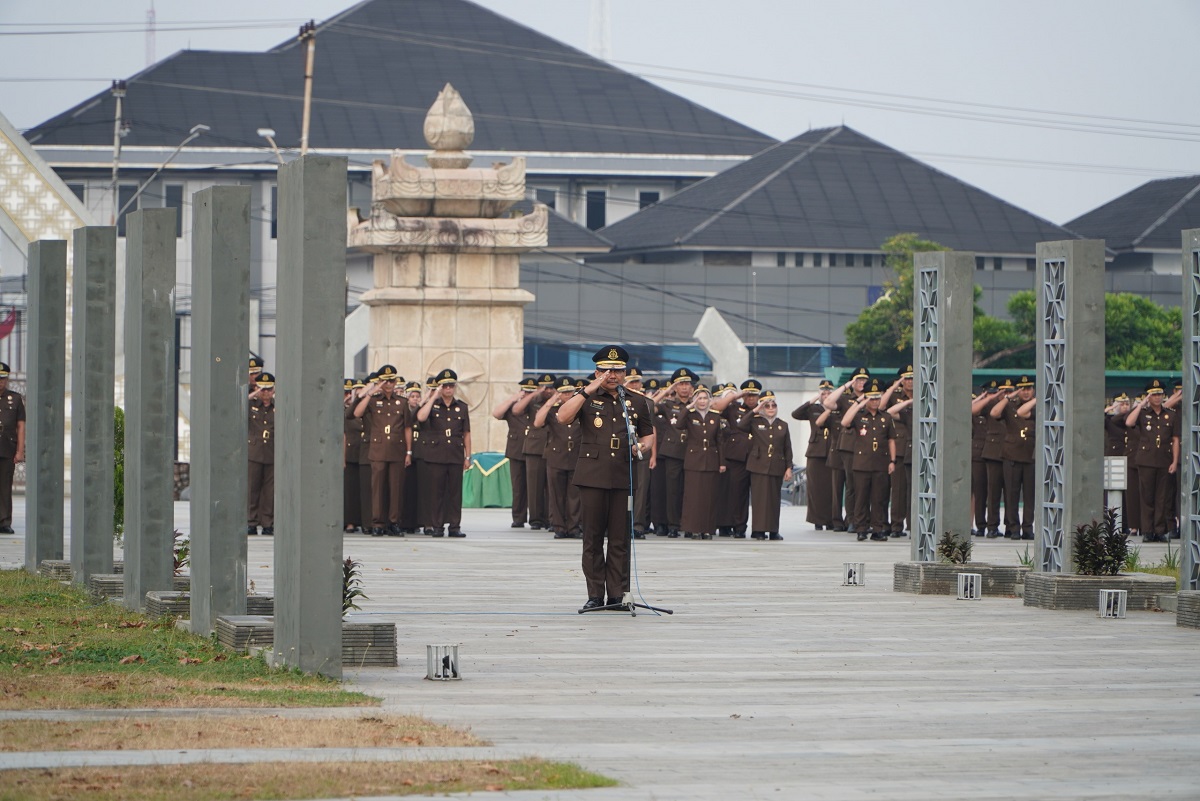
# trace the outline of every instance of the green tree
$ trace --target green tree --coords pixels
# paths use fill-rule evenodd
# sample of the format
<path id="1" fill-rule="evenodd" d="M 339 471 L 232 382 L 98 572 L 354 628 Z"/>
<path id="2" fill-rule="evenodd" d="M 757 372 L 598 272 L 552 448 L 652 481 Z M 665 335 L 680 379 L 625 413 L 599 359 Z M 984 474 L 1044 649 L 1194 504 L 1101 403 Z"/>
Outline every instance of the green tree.
<path id="1" fill-rule="evenodd" d="M 853 360 L 877 367 L 899 366 L 911 359 L 913 314 L 913 274 L 915 253 L 946 250 L 944 246 L 932 241 L 921 239 L 916 233 L 899 233 L 888 239 L 881 247 L 885 255 L 885 265 L 895 274 L 895 280 L 885 283 L 883 295 L 873 304 L 862 311 L 856 321 L 848 325 L 846 331 L 846 354 Z"/>

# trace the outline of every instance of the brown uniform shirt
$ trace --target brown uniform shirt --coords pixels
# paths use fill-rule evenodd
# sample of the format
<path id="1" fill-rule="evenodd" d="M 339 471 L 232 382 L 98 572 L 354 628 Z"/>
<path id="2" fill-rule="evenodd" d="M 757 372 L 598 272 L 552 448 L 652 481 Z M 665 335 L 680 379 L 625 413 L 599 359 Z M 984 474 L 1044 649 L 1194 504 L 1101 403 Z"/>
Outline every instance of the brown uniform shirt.
<path id="1" fill-rule="evenodd" d="M 748 472 L 753 473 L 782 476 L 792 466 L 793 454 L 788 424 L 777 417 L 772 422 L 766 417 L 750 410 L 739 419 L 738 426 L 742 431 L 750 433 L 751 437 L 750 451 L 746 462 Z"/>
<path id="2" fill-rule="evenodd" d="M 557 408 L 566 400 L 561 398 L 551 402 L 554 408 L 549 412 L 546 422 L 546 427 L 549 431 L 547 441 L 547 448 L 545 452 L 546 465 L 548 469 L 571 471 L 575 469 L 578 456 L 579 434 L 580 428 L 578 418 L 568 425 L 560 423 L 557 419 Z"/>
<path id="3" fill-rule="evenodd" d="M 720 442 L 720 435 L 723 418 L 720 414 L 713 412 L 702 414 L 697 411 L 689 411 L 677 420 L 674 427 L 687 432 L 686 447 L 683 462 L 685 471 L 718 472 L 720 467 L 725 465 Z"/>
<path id="4" fill-rule="evenodd" d="M 389 398 L 381 393 L 371 397 L 363 416 L 363 420 L 368 420 L 367 426 L 369 432 L 368 459 L 373 462 L 404 462 L 406 457 L 406 447 L 404 429 L 412 426 L 412 420 L 407 399 L 403 394 L 394 394 Z"/>
<path id="5" fill-rule="evenodd" d="M 251 400 L 249 404 L 248 437 L 248 461 L 264 464 L 274 464 L 274 428 L 276 405 L 272 402 L 269 406 L 257 400 Z"/>
<path id="6" fill-rule="evenodd" d="M 856 471 L 887 472 L 890 456 L 888 440 L 896 440 L 896 431 L 895 422 L 887 412 L 881 409 L 873 413 L 863 407 L 856 414 L 851 428 L 843 428 L 843 442 L 848 441 L 852 443 L 854 448 L 850 468 Z"/>
<path id="7" fill-rule="evenodd" d="M 723 422 L 720 439 L 723 458 L 727 461 L 734 461 L 745 462 L 748 456 L 751 438 L 750 434 L 739 429 L 737 424 L 743 414 L 748 411 L 744 403 L 739 400 L 728 405 L 721 414 Z"/>
<path id="8" fill-rule="evenodd" d="M 810 428 L 809 438 L 804 457 L 820 460 L 825 459 L 828 455 L 830 439 L 829 419 L 833 417 L 832 413 L 827 417 L 825 425 L 819 425 L 815 422 L 826 410 L 819 401 L 807 401 L 800 406 L 791 413 L 793 419 L 809 422 Z"/>
<path id="9" fill-rule="evenodd" d="M 1128 452 L 1127 447 L 1127 442 L 1130 429 L 1125 424 L 1126 415 L 1116 414 L 1107 414 L 1104 423 L 1106 436 L 1104 456 L 1126 456 Z"/>
<path id="10" fill-rule="evenodd" d="M 532 422 L 542 405 L 556 400 L 552 397 L 544 400 L 538 398 L 530 402 L 525 411 L 528 421 L 524 430 L 525 434 L 522 449 L 523 454 L 543 457 L 545 453 L 549 431 L 547 427 L 539 428 L 532 427 Z"/>
<path id="11" fill-rule="evenodd" d="M 355 417 L 354 410 L 357 404 L 356 399 L 344 408 L 344 460 L 347 465 L 359 463 L 360 455 L 363 445 L 363 436 L 365 429 L 364 419 Z"/>
<path id="12" fill-rule="evenodd" d="M 677 399 L 669 398 L 658 403 L 657 411 L 664 417 L 666 425 L 659 433 L 658 456 L 683 460 L 686 450 L 687 431 L 678 428 L 678 421 L 688 413 L 686 405 Z"/>
<path id="13" fill-rule="evenodd" d="M 17 423 L 26 420 L 26 411 L 23 396 L 12 390 L 5 390 L 0 396 L 0 458 L 15 459 L 17 444 Z"/>
<path id="14" fill-rule="evenodd" d="M 1141 410 L 1137 420 L 1139 432 L 1137 447 L 1134 457 L 1135 465 L 1167 470 L 1172 464 L 1172 438 L 1180 436 L 1181 430 L 1180 414 L 1176 410 L 1163 408 L 1156 415 L 1149 406 Z"/>
<path id="15" fill-rule="evenodd" d="M 466 459 L 464 435 L 470 431 L 469 412 L 466 403 L 456 398 L 446 405 L 439 397 L 433 402 L 427 419 L 423 427 L 423 451 L 422 458 L 429 463 L 462 463 Z"/>
<path id="16" fill-rule="evenodd" d="M 603 489 L 628 489 L 630 485 L 630 448 L 628 432 L 619 399 L 603 390 L 598 391 L 586 399 L 575 417 L 580 426 L 579 458 L 576 464 L 574 482 L 575 486 Z M 653 423 L 636 410 L 632 396 L 627 395 L 625 403 L 638 440 L 654 433 Z"/>
<path id="17" fill-rule="evenodd" d="M 533 416 L 530 412 L 532 404 L 519 414 L 510 406 L 503 418 L 508 427 L 505 451 L 505 456 L 509 459 L 523 460 L 525 455 L 524 446 L 526 438 L 532 427 Z"/>
<path id="18" fill-rule="evenodd" d="M 1035 412 L 1028 418 L 1022 418 L 1017 415 L 1014 401 L 1010 400 L 1003 410 L 1001 420 L 1005 426 L 1005 434 L 1002 454 L 1003 460 L 1031 464 L 1034 460 L 1035 445 L 1036 405 Z"/>

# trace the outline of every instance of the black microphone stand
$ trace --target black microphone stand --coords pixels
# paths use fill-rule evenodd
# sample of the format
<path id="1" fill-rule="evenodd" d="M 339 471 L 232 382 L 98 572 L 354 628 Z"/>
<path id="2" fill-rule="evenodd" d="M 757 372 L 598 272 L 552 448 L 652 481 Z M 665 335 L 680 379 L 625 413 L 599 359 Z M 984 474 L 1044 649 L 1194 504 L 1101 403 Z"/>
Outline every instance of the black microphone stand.
<path id="1" fill-rule="evenodd" d="M 626 394 L 624 386 L 619 384 L 617 388 L 618 398 L 626 428 L 629 447 L 628 465 L 629 485 L 627 505 L 629 546 L 631 555 L 635 546 L 633 542 L 634 516 L 634 485 L 633 455 L 636 451 L 639 462 L 644 457 L 639 447 L 635 428 L 632 423 L 626 403 Z M 635 602 L 630 591 L 625 589 L 621 603 L 611 604 L 577 610 L 579 614 L 601 611 L 629 611 L 632 617 L 636 617 L 636 609 L 640 608 L 669 615 L 674 614 L 672 610 Z"/>

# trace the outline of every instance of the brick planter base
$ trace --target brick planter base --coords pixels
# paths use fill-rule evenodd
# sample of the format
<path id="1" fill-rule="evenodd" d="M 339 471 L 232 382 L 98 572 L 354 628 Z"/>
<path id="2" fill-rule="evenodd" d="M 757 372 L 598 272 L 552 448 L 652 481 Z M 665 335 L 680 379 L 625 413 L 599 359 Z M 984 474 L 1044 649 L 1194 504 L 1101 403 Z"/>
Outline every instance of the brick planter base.
<path id="1" fill-rule="evenodd" d="M 1200 591 L 1188 590 L 1178 592 L 1177 603 L 1177 626 L 1200 629 Z"/>
<path id="2" fill-rule="evenodd" d="M 393 667 L 398 665 L 396 627 L 390 623 L 342 623 L 342 665 L 348 667 Z M 245 651 L 252 647 L 271 647 L 273 643 L 273 618 L 265 616 L 248 615 L 244 616 L 218 616 L 215 627 L 218 643 L 235 650 Z"/>
<path id="3" fill-rule="evenodd" d="M 61 581 L 69 582 L 73 580 L 71 564 L 70 560 L 43 560 L 39 565 L 39 574 L 45 577 Z M 123 560 L 114 560 L 113 574 L 123 574 Z"/>
<path id="4" fill-rule="evenodd" d="M 150 616 L 172 616 L 186 618 L 190 617 L 190 592 L 180 591 L 151 591 L 146 593 L 145 613 Z M 273 596 L 261 595 L 247 595 L 247 615 L 273 615 Z"/>
<path id="5" fill-rule="evenodd" d="M 1138 573 L 1125 573 L 1114 576 L 1083 576 L 1075 574 L 1030 572 L 1025 578 L 1024 605 L 1046 609 L 1089 610 L 1098 611 L 1100 589 L 1124 590 L 1128 592 L 1127 607 L 1129 611 L 1146 611 L 1156 608 L 1155 599 L 1157 595 L 1173 593 L 1176 585 L 1173 577 Z"/>
<path id="6" fill-rule="evenodd" d="M 87 588 L 90 594 L 98 598 L 123 598 L 124 584 L 123 574 L 115 573 L 113 574 L 94 574 L 89 577 Z M 172 583 L 174 592 L 186 592 L 190 590 L 190 576 L 174 576 Z"/>
<path id="7" fill-rule="evenodd" d="M 982 580 L 982 596 L 987 597 L 1012 597 L 1016 595 L 1015 585 L 1021 582 L 1029 571 L 1029 567 L 980 563 L 953 564 L 937 562 L 900 562 L 893 565 L 893 591 L 920 594 L 957 595 L 957 576 L 961 573 L 979 573 Z"/>

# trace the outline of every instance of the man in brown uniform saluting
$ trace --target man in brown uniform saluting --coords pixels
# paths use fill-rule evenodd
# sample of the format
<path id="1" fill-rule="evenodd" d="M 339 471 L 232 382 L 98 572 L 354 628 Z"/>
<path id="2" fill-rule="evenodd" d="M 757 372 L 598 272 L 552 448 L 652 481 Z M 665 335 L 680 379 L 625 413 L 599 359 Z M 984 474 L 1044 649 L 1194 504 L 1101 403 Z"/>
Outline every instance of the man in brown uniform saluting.
<path id="1" fill-rule="evenodd" d="M 470 468 L 471 442 L 471 429 L 467 404 L 455 397 L 457 373 L 448 367 L 436 374 L 437 390 L 431 393 L 417 413 L 417 418 L 423 425 L 426 436 L 423 443 L 423 455 L 430 480 L 428 496 L 431 504 L 430 521 L 433 537 L 443 536 L 443 526 L 448 527 L 448 536 L 456 538 L 466 537 L 461 529 L 463 473 Z"/>
<path id="2" fill-rule="evenodd" d="M 248 535 L 257 535 L 258 525 L 262 525 L 262 535 L 273 536 L 274 484 L 274 431 L 275 407 L 273 402 L 275 393 L 275 378 L 270 372 L 259 372 L 256 381 L 256 387 L 249 397 L 248 444 Z"/>
<path id="3" fill-rule="evenodd" d="M 403 536 L 400 524 L 402 513 L 405 468 L 411 464 L 412 448 L 412 422 L 406 396 L 396 391 L 397 381 L 403 381 L 391 364 L 379 368 L 376 380 L 366 387 L 366 396 L 361 399 L 354 410 L 354 416 L 366 419 L 369 434 L 368 455 L 371 464 L 372 524 L 371 536 Z"/>
<path id="4" fill-rule="evenodd" d="M 537 379 L 530 377 L 521 381 L 517 393 L 501 400 L 494 409 L 492 413 L 494 419 L 505 422 L 508 428 L 505 451 L 505 455 L 509 463 L 512 500 L 511 509 L 512 519 L 511 528 L 523 528 L 527 520 L 528 508 L 526 461 L 524 450 L 525 439 L 530 429 L 534 413 L 526 405 L 521 412 L 516 411 L 516 406 L 521 400 L 529 398 L 537 391 Z"/>
<path id="5" fill-rule="evenodd" d="M 1140 528 L 1144 542 L 1166 542 L 1170 523 L 1169 516 L 1170 504 L 1169 500 L 1170 476 L 1175 474 L 1179 463 L 1181 427 L 1180 416 L 1177 412 L 1164 406 L 1165 383 L 1155 378 L 1147 385 L 1145 398 L 1128 413 L 1126 424 L 1131 429 L 1138 429 L 1137 449 L 1131 456 L 1138 469 L 1140 497 Z"/>
<path id="6" fill-rule="evenodd" d="M 896 470 L 897 458 L 894 421 L 880 406 L 883 389 L 878 379 L 871 379 L 863 396 L 855 401 L 842 417 L 843 437 L 854 444 L 851 466 L 855 490 L 854 520 L 856 524 L 857 540 L 887 541 L 888 537 L 888 514 L 889 478 Z"/>
<path id="7" fill-rule="evenodd" d="M 559 409 L 557 419 L 564 424 L 580 420 L 580 442 L 574 482 L 580 490 L 583 528 L 582 568 L 585 576 L 588 598 L 581 611 L 603 606 L 622 603 L 629 586 L 630 558 L 630 495 L 633 448 L 647 456 L 652 452 L 653 424 L 641 414 L 635 419 L 630 413 L 634 402 L 622 398 L 628 355 L 623 348 L 614 345 L 601 348 L 593 357 L 596 367 L 595 376 L 589 384 L 572 395 Z M 634 426 L 635 445 L 631 446 L 629 424 Z M 608 537 L 607 555 L 603 546 Z"/>
<path id="8" fill-rule="evenodd" d="M 23 396 L 16 392 L 8 389 L 10 369 L 6 363 L 0 362 L 0 534 L 15 534 L 12 525 L 12 488 L 15 472 L 15 465 L 25 461 L 26 412 Z"/>

